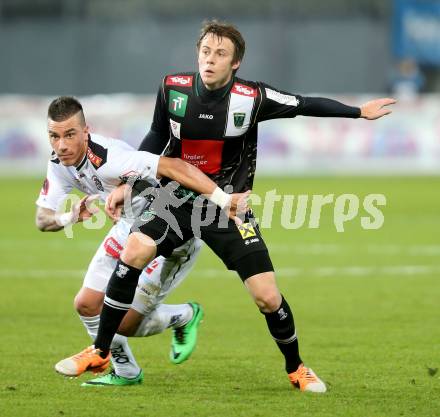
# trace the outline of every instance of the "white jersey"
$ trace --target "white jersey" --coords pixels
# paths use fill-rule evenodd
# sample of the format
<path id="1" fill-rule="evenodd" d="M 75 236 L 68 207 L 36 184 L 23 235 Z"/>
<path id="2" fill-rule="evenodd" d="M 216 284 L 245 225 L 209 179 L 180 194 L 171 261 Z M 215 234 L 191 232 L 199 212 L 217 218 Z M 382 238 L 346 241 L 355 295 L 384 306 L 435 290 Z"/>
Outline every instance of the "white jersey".
<path id="1" fill-rule="evenodd" d="M 157 179 L 157 169 L 160 156 L 147 152 L 137 151 L 129 145 L 121 140 L 103 137 L 95 134 L 90 134 L 86 154 L 78 166 L 64 166 L 53 152 L 47 168 L 47 176 L 36 203 L 40 207 L 47 208 L 57 211 L 71 190 L 75 188 L 87 194 L 99 194 L 103 202 L 111 191 L 119 185 L 126 178 L 134 176 L 144 179 L 154 184 Z M 139 197 L 134 197 L 132 207 L 133 216 L 138 216 L 146 201 Z"/>
<path id="2" fill-rule="evenodd" d="M 153 183 L 156 183 L 157 169 L 160 156 L 145 152 L 135 150 L 125 142 L 93 134 L 89 136 L 87 153 L 77 168 L 63 166 L 54 152 L 48 163 L 47 176 L 36 205 L 57 211 L 73 188 L 79 189 L 87 194 L 99 194 L 102 200 L 126 177 L 136 176 Z M 194 264 L 203 243 L 199 239 L 193 238 L 180 247 L 175 249 L 169 258 L 158 257 L 143 270 L 140 279 L 140 284 L 133 302 L 133 309 L 144 315 L 149 315 L 166 296 L 173 289 L 186 277 Z M 105 294 L 107 285 L 130 233 L 130 223 L 121 218 L 110 230 L 99 247 L 88 268 L 84 281 L 83 286 Z M 133 213 L 136 217 L 143 208 L 146 200 L 136 196 L 133 200 Z"/>

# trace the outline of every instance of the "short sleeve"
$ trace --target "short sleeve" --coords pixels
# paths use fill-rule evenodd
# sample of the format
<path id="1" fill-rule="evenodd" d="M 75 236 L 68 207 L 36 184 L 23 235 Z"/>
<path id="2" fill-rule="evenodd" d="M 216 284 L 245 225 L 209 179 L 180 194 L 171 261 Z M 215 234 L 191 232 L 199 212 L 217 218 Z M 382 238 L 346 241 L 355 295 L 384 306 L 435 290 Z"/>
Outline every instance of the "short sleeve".
<path id="1" fill-rule="evenodd" d="M 123 149 L 118 147 L 113 147 L 109 149 L 109 157 L 107 161 L 107 164 L 100 169 L 100 175 L 106 178 L 110 183 L 117 179 L 118 179 L 123 181 L 130 177 L 136 177 L 140 179 L 153 180 L 157 180 L 157 172 L 160 156 L 148 152 Z"/>
<path id="2" fill-rule="evenodd" d="M 68 193 L 72 190 L 73 186 L 59 171 L 57 163 L 49 160 L 48 164 L 46 178 L 43 183 L 39 196 L 36 203 L 39 207 L 46 208 L 56 211 L 61 203 L 66 197 Z"/>

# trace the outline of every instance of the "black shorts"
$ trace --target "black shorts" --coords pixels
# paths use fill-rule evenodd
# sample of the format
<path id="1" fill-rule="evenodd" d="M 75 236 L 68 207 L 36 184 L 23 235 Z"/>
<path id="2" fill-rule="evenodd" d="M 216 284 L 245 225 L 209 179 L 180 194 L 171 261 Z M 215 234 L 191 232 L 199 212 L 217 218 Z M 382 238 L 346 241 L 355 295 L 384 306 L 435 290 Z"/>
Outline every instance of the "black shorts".
<path id="1" fill-rule="evenodd" d="M 238 226 L 231 220 L 217 207 L 212 204 L 198 204 L 197 201 L 191 200 L 178 207 L 168 207 L 166 213 L 159 216 L 154 207 L 154 203 L 148 206 L 132 226 L 132 231 L 138 231 L 155 240 L 157 247 L 157 256 L 161 255 L 167 257 L 171 255 L 172 251 L 194 236 L 199 237 L 205 242 L 224 263 L 228 269 L 237 271 L 243 280 L 258 273 L 273 271 L 272 263 L 265 243 L 262 237 L 258 226 L 251 212 L 247 213 L 242 225 Z"/>

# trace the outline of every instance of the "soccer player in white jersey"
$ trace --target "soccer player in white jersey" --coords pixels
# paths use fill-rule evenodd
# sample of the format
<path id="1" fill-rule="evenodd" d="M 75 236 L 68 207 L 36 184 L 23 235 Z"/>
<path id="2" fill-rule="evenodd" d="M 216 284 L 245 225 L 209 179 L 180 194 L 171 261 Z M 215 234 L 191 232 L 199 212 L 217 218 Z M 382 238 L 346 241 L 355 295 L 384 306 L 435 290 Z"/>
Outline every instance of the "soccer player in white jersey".
<path id="1" fill-rule="evenodd" d="M 98 198 L 104 201 L 110 192 L 125 179 L 133 176 L 154 182 L 157 176 L 168 176 L 197 191 L 207 194 L 216 190 L 216 185 L 196 168 L 175 158 L 166 158 L 146 152 L 136 151 L 123 141 L 112 139 L 89 133 L 81 104 L 74 97 L 59 97 L 50 104 L 48 111 L 48 133 L 53 152 L 48 164 L 46 179 L 37 202 L 36 225 L 42 231 L 56 231 L 91 217 L 97 209 L 92 203 Z M 195 346 L 198 325 L 203 315 L 201 307 L 196 303 L 170 305 L 158 304 L 189 272 L 201 247 L 200 241 L 194 239 L 180 247 L 168 258 L 159 257 L 146 268 L 141 277 L 142 284 L 135 297 L 133 308 L 145 317 L 133 335 L 144 336 L 160 333 L 168 327 L 173 327 L 174 335 L 170 359 L 175 363 L 181 363 L 189 357 Z M 107 284 L 128 236 L 132 219 L 125 217 L 112 227 L 90 263 L 83 285 L 75 298 L 75 307 L 89 335 L 95 339 L 99 324 L 99 317 Z M 130 385 L 142 382 L 143 374 L 130 349 L 125 336 L 116 333 L 111 346 L 113 369 L 111 373 L 83 384 L 87 386 L 108 385 Z M 59 214 L 59 208 L 74 187 L 88 194 L 72 207 L 70 212 Z M 221 204 L 224 208 L 227 201 L 231 206 L 231 218 L 238 204 L 244 201 L 242 195 L 221 195 L 217 189 L 216 194 L 222 196 Z M 132 204 L 132 216 L 139 215 L 145 204 L 143 197 L 134 197 Z M 56 369 L 65 374 L 76 375 L 76 369 L 67 369 L 69 361 L 63 360 L 56 364 Z M 98 367 L 94 371 L 98 372 L 104 370 Z M 131 335 L 133 330 L 128 321 Z"/>

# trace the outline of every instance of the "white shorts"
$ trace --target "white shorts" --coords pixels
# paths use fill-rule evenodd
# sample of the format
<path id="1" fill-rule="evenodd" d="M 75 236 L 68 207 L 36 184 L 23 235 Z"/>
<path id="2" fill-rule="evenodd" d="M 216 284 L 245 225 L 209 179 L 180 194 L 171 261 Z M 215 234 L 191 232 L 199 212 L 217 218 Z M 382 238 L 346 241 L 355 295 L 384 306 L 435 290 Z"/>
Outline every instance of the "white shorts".
<path id="1" fill-rule="evenodd" d="M 159 256 L 148 265 L 141 274 L 132 307 L 140 313 L 146 315 L 165 298 L 167 294 L 179 284 L 189 273 L 202 247 L 202 240 L 194 238 L 175 249 L 170 257 L 166 258 Z M 100 292 L 105 292 L 110 278 L 115 268 L 120 255 L 127 240 L 131 226 L 128 222 L 121 220 L 112 227 L 102 242 L 90 263 L 83 282 L 83 286 Z"/>

